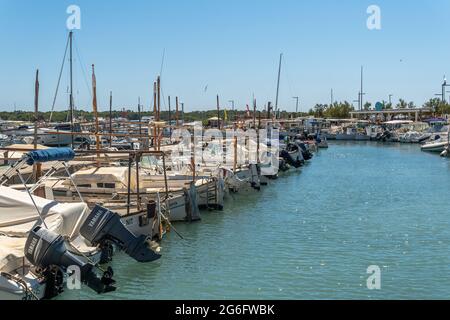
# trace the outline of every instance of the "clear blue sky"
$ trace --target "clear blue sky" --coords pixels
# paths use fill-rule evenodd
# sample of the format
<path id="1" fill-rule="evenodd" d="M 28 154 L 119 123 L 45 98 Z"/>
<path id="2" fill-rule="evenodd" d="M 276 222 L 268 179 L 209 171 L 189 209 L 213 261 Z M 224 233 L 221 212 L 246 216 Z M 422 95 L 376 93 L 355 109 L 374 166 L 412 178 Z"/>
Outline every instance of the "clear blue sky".
<path id="1" fill-rule="evenodd" d="M 242 0 L 140 1 L 66 0 L 50 1 L 0 0 L 0 109 L 13 110 L 15 103 L 19 109 L 32 110 L 35 68 L 40 68 L 41 109 L 50 110 L 67 35 L 66 24 L 68 5 L 75 4 L 81 7 L 82 28 L 75 35 L 81 59 L 77 55 L 75 82 L 77 90 L 76 104 L 90 111 L 90 99 L 85 78 L 80 65 L 84 67 L 90 86 L 90 64 L 95 63 L 96 69 L 100 110 L 107 110 L 109 90 L 114 91 L 114 106 L 136 107 L 139 95 L 146 109 L 150 108 L 153 81 L 160 71 L 163 50 L 165 49 L 165 61 L 162 75 L 164 95 L 177 95 L 185 102 L 186 110 L 211 108 L 215 106 L 215 94 L 219 94 L 223 105 L 229 105 L 228 100 L 235 100 L 238 108 L 250 104 L 253 92 L 260 107 L 267 101 L 275 101 L 278 60 L 280 52 L 284 53 L 283 73 L 281 78 L 280 107 L 291 111 L 295 108 L 292 96 L 301 96 L 301 109 L 306 110 L 316 103 L 329 103 L 330 89 L 334 89 L 335 100 L 353 100 L 357 98 L 360 64 L 365 66 L 365 90 L 369 101 L 387 100 L 391 92 L 395 99 L 401 98 L 421 104 L 440 90 L 443 74 L 450 74 L 450 2 L 445 0 L 422 1 L 390 0 L 326 0 L 308 1 Z M 382 30 L 372 32 L 366 28 L 367 8 L 371 3 L 381 7 Z M 64 72 L 61 90 L 56 109 L 67 110 L 68 72 Z"/>

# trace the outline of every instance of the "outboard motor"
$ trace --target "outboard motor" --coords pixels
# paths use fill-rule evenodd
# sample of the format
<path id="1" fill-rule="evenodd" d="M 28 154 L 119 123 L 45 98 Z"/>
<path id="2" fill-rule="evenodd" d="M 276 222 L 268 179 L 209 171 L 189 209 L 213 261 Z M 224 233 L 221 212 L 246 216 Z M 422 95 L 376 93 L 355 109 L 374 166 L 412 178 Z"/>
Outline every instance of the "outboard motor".
<path id="1" fill-rule="evenodd" d="M 31 230 L 25 245 L 25 255 L 29 262 L 35 266 L 44 270 L 51 270 L 55 267 L 62 268 L 65 272 L 69 266 L 76 266 L 80 269 L 81 281 L 98 293 L 104 293 L 114 291 L 116 288 L 112 285 L 116 282 L 112 278 L 113 273 L 111 267 L 106 271 L 101 278 L 94 272 L 95 266 L 87 261 L 87 259 L 81 256 L 78 256 L 68 251 L 65 241 L 63 237 L 47 229 L 38 226 Z M 49 298 L 57 294 L 55 291 L 50 294 L 46 294 L 46 297 Z"/>
<path id="2" fill-rule="evenodd" d="M 313 156 L 311 152 L 306 146 L 304 142 L 296 141 L 296 144 L 300 147 L 302 154 L 303 157 L 305 161 L 312 159 Z"/>
<path id="3" fill-rule="evenodd" d="M 300 161 L 297 160 L 293 158 L 289 152 L 285 150 L 281 150 L 280 152 L 280 156 L 290 165 L 296 168 L 300 167 L 301 165 Z"/>
<path id="4" fill-rule="evenodd" d="M 122 223 L 118 214 L 114 213 L 109 210 L 98 205 L 96 205 L 80 229 L 80 234 L 95 246 L 100 245 L 105 241 L 112 242 L 134 259 L 139 262 L 149 262 L 159 259 L 161 256 L 148 247 L 145 235 L 137 237 L 130 232 Z"/>

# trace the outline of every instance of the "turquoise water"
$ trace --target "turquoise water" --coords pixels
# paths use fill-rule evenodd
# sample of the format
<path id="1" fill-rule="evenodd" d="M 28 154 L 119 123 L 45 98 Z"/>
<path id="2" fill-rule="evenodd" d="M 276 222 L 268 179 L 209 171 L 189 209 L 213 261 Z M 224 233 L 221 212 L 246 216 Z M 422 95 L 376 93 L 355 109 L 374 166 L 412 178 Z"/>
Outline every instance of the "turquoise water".
<path id="1" fill-rule="evenodd" d="M 441 159 L 438 155 L 422 153 L 417 145 L 334 142 L 328 150 L 323 150 L 306 166 L 299 171 L 289 173 L 258 192 L 247 195 L 235 195 L 229 199 L 223 212 L 204 212 L 202 222 L 175 225 L 187 240 L 182 240 L 174 233 L 169 234 L 163 241 L 163 256 L 157 263 L 137 264 L 123 254 L 116 256 L 112 264 L 119 287 L 117 292 L 100 296 L 87 289 L 63 293 L 62 299 L 388 299 L 450 298 L 450 205 L 450 159 Z M 378 265 L 381 270 L 381 290 L 368 290 L 366 284 L 368 265 Z"/>

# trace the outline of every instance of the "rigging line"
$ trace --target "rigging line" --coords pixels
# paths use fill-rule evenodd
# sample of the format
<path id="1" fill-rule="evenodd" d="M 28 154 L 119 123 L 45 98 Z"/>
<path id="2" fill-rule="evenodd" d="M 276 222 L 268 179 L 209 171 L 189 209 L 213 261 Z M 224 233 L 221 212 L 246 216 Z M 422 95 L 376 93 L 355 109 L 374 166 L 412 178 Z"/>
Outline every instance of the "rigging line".
<path id="1" fill-rule="evenodd" d="M 293 93 L 291 80 L 289 76 L 288 70 L 286 62 L 286 57 L 283 62 L 286 76 L 287 81 L 291 96 L 294 96 L 294 93 Z"/>
<path id="2" fill-rule="evenodd" d="M 64 55 L 62 63 L 59 74 L 57 85 L 53 101 L 50 115 L 49 122 L 51 122 L 57 97 L 61 80 L 62 75 L 65 63 L 65 59 L 66 59 L 69 42 L 69 38 L 67 38 L 67 40 Z"/>
<path id="3" fill-rule="evenodd" d="M 161 64 L 159 78 L 160 76 L 160 84 L 162 81 L 162 75 L 165 59 L 165 49 L 164 47 L 163 52 Z M 162 87 L 162 86 L 160 87 L 162 98 L 164 109 L 165 110 L 167 109 L 166 104 L 164 93 Z"/>
<path id="4" fill-rule="evenodd" d="M 165 58 L 165 49 L 164 47 L 163 52 L 161 64 L 160 71 L 160 78 L 162 78 L 162 74 Z"/>
<path id="5" fill-rule="evenodd" d="M 86 74 L 85 68 L 83 68 L 84 63 L 83 62 L 83 58 L 82 60 L 81 55 L 79 51 L 78 46 L 76 41 L 74 41 L 76 53 L 77 53 L 78 61 L 80 65 L 87 89 L 91 99 L 92 99 L 92 93 L 90 88 L 89 85 Z"/>

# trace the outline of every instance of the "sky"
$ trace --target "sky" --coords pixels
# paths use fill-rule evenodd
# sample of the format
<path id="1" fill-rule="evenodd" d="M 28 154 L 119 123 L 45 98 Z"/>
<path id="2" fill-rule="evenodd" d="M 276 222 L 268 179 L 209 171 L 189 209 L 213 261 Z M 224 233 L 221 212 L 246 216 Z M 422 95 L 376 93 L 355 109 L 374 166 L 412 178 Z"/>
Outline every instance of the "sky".
<path id="1" fill-rule="evenodd" d="M 233 99 L 237 109 L 245 109 L 255 96 L 259 110 L 269 101 L 275 102 L 279 56 L 283 52 L 279 99 L 280 109 L 295 111 L 295 96 L 300 96 L 300 110 L 306 111 L 318 103 L 329 103 L 332 88 L 335 100 L 352 102 L 357 99 L 360 79 L 360 66 L 364 66 L 366 99 L 372 103 L 385 100 L 392 94 L 394 102 L 401 98 L 419 105 L 440 92 L 444 74 L 450 75 L 450 1 L 364 0 L 189 0 L 108 0 L 40 0 L 0 0 L 0 111 L 33 110 L 35 71 L 40 70 L 40 110 L 47 111 L 51 109 L 68 34 L 66 22 L 69 16 L 66 11 L 69 5 L 78 5 L 81 11 L 81 29 L 74 32 L 74 79 L 76 108 L 90 110 L 91 65 L 95 63 L 99 110 L 109 110 L 109 91 L 113 92 L 114 109 L 125 107 L 137 110 L 138 96 L 145 110 L 151 110 L 153 82 L 160 73 L 164 98 L 163 109 L 168 109 L 167 96 L 172 96 L 172 109 L 175 95 L 184 102 L 186 111 L 211 109 L 215 108 L 217 93 L 222 108 L 230 108 Z M 67 110 L 68 102 L 67 92 L 69 75 L 67 60 L 54 110 Z M 367 29 L 367 7 L 377 5 L 381 11 L 381 30 Z"/>

